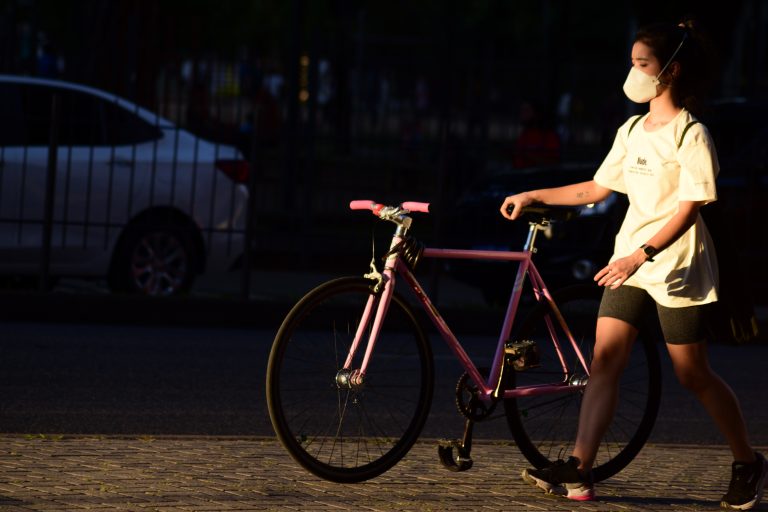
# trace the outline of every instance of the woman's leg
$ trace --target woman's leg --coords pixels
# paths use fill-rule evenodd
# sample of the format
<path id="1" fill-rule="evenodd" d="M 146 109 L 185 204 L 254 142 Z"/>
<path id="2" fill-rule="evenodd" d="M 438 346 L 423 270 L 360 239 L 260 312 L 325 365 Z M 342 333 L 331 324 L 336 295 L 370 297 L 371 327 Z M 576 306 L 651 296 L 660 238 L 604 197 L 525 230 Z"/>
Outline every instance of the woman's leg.
<path id="1" fill-rule="evenodd" d="M 733 454 L 735 460 L 743 462 L 752 462 L 755 458 L 754 452 L 749 443 L 746 427 L 738 401 L 730 387 L 711 369 L 708 360 L 706 342 L 686 344 L 666 344 L 671 357 L 676 375 L 681 384 L 696 396 L 710 415 L 725 438 Z"/>
<path id="2" fill-rule="evenodd" d="M 590 376 L 582 401 L 577 435 L 573 455 L 581 461 L 580 470 L 589 470 L 593 465 L 599 445 L 613 417 L 618 399 L 618 388 L 621 375 L 628 361 L 638 330 L 630 324 L 622 320 L 605 316 L 597 319 L 595 351 L 590 369 Z"/>

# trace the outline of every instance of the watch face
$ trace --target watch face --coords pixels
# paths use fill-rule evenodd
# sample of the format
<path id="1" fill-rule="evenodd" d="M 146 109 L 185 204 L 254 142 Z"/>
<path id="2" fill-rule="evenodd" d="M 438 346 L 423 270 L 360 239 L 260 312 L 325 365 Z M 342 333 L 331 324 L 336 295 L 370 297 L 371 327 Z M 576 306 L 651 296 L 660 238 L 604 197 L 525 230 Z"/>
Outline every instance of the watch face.
<path id="1" fill-rule="evenodd" d="M 657 253 L 657 251 L 654 247 L 650 246 L 644 246 L 643 249 L 646 255 L 650 257 L 651 257 Z"/>

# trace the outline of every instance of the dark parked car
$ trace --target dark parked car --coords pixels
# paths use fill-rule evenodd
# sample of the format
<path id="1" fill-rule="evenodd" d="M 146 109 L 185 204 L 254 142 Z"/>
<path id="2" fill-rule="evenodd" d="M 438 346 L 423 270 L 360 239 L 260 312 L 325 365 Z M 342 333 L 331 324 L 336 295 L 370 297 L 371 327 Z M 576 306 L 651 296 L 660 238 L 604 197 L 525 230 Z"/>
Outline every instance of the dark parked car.
<path id="1" fill-rule="evenodd" d="M 484 176 L 476 181 L 464 194 L 449 214 L 446 245 L 457 248 L 521 250 L 529 227 L 525 221 L 510 222 L 501 217 L 498 210 L 506 195 L 532 189 L 565 185 L 591 179 L 598 165 L 594 163 L 578 163 L 523 169 L 509 169 Z M 580 208 L 580 216 L 566 223 L 553 223 L 537 242 L 538 251 L 534 261 L 548 285 L 554 289 L 566 285 L 591 281 L 596 271 L 607 262 L 612 252 L 614 238 L 626 210 L 626 196 L 613 193 L 606 201 Z M 449 273 L 455 277 L 481 286 L 485 296 L 491 302 L 502 303 L 507 301 L 516 264 L 451 260 L 447 265 Z"/>

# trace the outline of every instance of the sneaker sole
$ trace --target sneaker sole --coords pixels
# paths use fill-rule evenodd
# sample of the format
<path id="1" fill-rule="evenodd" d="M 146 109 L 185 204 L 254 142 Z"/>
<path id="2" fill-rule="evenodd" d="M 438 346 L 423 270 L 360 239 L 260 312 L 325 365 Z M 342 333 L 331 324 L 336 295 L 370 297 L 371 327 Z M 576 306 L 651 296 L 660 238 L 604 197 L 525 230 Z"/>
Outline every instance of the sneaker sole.
<path id="1" fill-rule="evenodd" d="M 555 485 L 535 477 L 529 473 L 527 469 L 522 471 L 522 479 L 526 482 L 540 489 L 549 494 L 554 494 Z"/>
<path id="2" fill-rule="evenodd" d="M 522 473 L 522 477 L 524 481 L 543 491 L 548 494 L 565 498 L 576 501 L 591 501 L 595 500 L 595 494 L 593 490 L 589 490 L 585 492 L 579 489 L 568 489 L 562 486 L 555 485 L 531 475 L 526 468 Z"/>
<path id="3" fill-rule="evenodd" d="M 576 489 L 568 489 L 565 498 L 576 501 L 595 501 L 595 494 L 593 489 L 584 490 Z"/>

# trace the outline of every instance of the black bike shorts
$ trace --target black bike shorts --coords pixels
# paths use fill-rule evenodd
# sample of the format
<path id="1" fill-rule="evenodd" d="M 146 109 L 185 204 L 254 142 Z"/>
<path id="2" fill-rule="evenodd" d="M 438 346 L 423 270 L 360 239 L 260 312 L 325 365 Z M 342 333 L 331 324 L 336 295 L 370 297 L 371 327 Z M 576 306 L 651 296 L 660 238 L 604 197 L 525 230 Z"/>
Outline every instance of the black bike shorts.
<path id="1" fill-rule="evenodd" d="M 657 303 L 645 290 L 631 286 L 622 285 L 615 290 L 607 287 L 604 290 L 598 315 L 620 319 L 630 324 L 639 330 L 648 325 L 648 319 L 655 307 L 662 334 L 666 343 L 673 344 L 688 344 L 706 341 L 707 331 L 705 323 L 706 305 L 672 308 L 663 306 Z"/>

